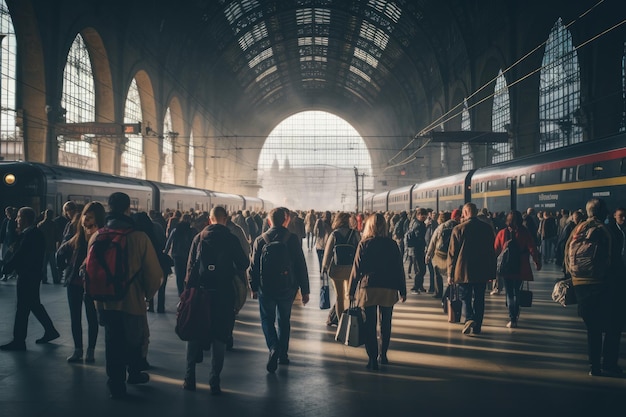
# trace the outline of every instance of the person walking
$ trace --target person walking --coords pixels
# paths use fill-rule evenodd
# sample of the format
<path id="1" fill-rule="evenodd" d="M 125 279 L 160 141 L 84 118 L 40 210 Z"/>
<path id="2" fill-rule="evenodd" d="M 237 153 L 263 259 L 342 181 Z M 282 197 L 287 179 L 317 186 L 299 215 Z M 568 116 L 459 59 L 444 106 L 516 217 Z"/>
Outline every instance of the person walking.
<path id="1" fill-rule="evenodd" d="M 478 210 L 475 204 L 467 203 L 463 206 L 462 215 L 464 221 L 453 229 L 448 251 L 447 267 L 448 271 L 448 284 L 459 284 L 459 294 L 462 304 L 462 314 L 467 318 L 461 333 L 466 334 L 481 334 L 484 315 L 484 300 L 487 281 L 495 279 L 496 273 L 496 258 L 494 248 L 495 237 L 492 229 L 488 224 L 477 219 Z"/>
<path id="2" fill-rule="evenodd" d="M 184 282 L 186 277 L 186 272 L 190 249 L 193 240 L 197 232 L 191 225 L 191 215 L 185 214 L 177 225 L 170 234 L 168 238 L 163 251 L 173 259 L 174 265 L 174 270 L 176 277 L 176 283 L 179 297 L 185 288 Z"/>
<path id="3" fill-rule="evenodd" d="M 61 281 L 55 260 L 55 255 L 57 248 L 57 234 L 56 226 L 53 220 L 53 211 L 49 209 L 43 211 L 44 215 L 43 220 L 38 223 L 37 226 L 43 233 L 45 242 L 45 248 L 44 263 L 42 271 L 42 284 L 48 284 L 48 266 L 50 266 L 53 284 L 59 284 Z"/>
<path id="4" fill-rule="evenodd" d="M 290 332 L 291 327 L 290 320 L 292 306 L 298 289 L 300 289 L 303 305 L 308 304 L 310 292 L 307 267 L 300 238 L 288 232 L 287 227 L 290 221 L 288 208 L 279 207 L 271 210 L 268 217 L 271 228 L 257 238 L 253 246 L 250 266 L 248 270 L 249 281 L 253 299 L 258 299 L 262 327 L 269 353 L 269 358 L 265 368 L 271 373 L 275 372 L 279 363 L 285 365 L 290 363 L 288 355 Z M 278 332 L 276 328 L 276 320 L 278 324 Z"/>
<path id="5" fill-rule="evenodd" d="M 3 273 L 8 274 L 14 271 L 17 273 L 17 302 L 12 341 L 0 346 L 0 350 L 9 351 L 22 351 L 26 350 L 25 340 L 27 335 L 28 319 L 31 311 L 44 328 L 44 335 L 35 342 L 39 344 L 46 343 L 56 339 L 60 336 L 51 319 L 40 300 L 40 283 L 41 285 L 45 250 L 45 242 L 43 234 L 35 225 L 36 213 L 31 207 L 23 207 L 18 210 L 16 221 L 18 234 L 14 249 L 9 257 L 5 262 L 3 268 Z"/>
<path id="6" fill-rule="evenodd" d="M 414 286 L 410 289 L 412 294 L 419 294 L 426 291 L 423 285 L 426 271 L 425 257 L 426 241 L 426 229 L 425 222 L 428 213 L 425 208 L 418 208 L 415 212 L 415 216 L 409 225 L 409 229 L 406 234 L 406 249 L 409 260 L 408 274 L 410 274 L 413 267 L 415 274 Z"/>
<path id="7" fill-rule="evenodd" d="M 432 262 L 434 269 L 435 277 L 435 281 L 434 285 L 435 291 L 433 298 L 442 298 L 443 294 L 443 275 L 447 275 L 447 257 L 449 244 L 452 230 L 458 223 L 458 218 L 460 218 L 460 212 L 457 208 L 454 214 L 459 216 L 455 219 L 451 219 L 451 212 L 442 212 L 438 217 L 438 225 L 433 233 L 428 246 L 425 259 L 426 263 Z"/>
<path id="8" fill-rule="evenodd" d="M 87 248 L 90 237 L 105 224 L 105 208 L 98 202 L 89 202 L 84 208 L 80 216 L 80 226 L 76 228 L 76 232 L 72 238 L 60 246 L 56 253 L 56 262 L 58 269 L 63 271 L 64 284 L 67 288 L 67 294 L 70 313 L 71 327 L 74 344 L 74 353 L 67 358 L 67 362 L 72 363 L 83 361 L 83 337 L 81 308 L 84 304 L 88 327 L 88 343 L 85 362 L 90 363 L 96 362 L 94 355 L 98 332 L 98 320 L 94 300 L 84 292 L 84 279 L 80 274 L 80 269 L 87 255 Z"/>
<path id="9" fill-rule="evenodd" d="M 623 304 L 623 293 L 617 293 L 613 291 L 624 287 L 624 276 L 619 276 L 623 271 L 620 264 L 623 254 L 614 252 L 613 246 L 623 249 L 623 237 L 621 231 L 614 232 L 619 242 L 612 243 L 612 237 L 604 222 L 608 214 L 608 209 L 604 200 L 597 198 L 587 201 L 586 208 L 588 219 L 575 227 L 566 243 L 565 252 L 565 261 L 566 269 L 571 275 L 578 306 L 578 314 L 582 319 L 587 329 L 587 336 L 589 371 L 589 376 L 600 376 L 604 373 L 621 375 L 622 371 L 618 365 L 622 318 L 624 313 Z"/>
<path id="10" fill-rule="evenodd" d="M 388 236 L 386 223 L 384 217 L 378 213 L 369 217 L 365 222 L 362 239 L 357 248 L 354 262 L 350 276 L 350 300 L 354 300 L 358 306 L 365 310 L 365 347 L 368 357 L 367 369 L 378 370 L 378 360 L 383 365 L 389 363 L 387 355 L 390 343 L 393 307 L 399 300 L 406 302 L 406 285 L 402 255 L 396 242 Z M 380 350 L 377 334 L 377 324 L 380 319 Z"/>
<path id="11" fill-rule="evenodd" d="M 314 209 L 312 209 L 305 215 L 305 230 L 306 234 L 307 246 L 308 251 L 312 251 L 314 244 L 314 229 L 317 218 Z"/>
<path id="12" fill-rule="evenodd" d="M 120 301 L 97 301 L 96 306 L 100 316 L 100 321 L 105 330 L 105 349 L 107 384 L 112 400 L 126 397 L 126 381 L 130 384 L 141 384 L 149 381 L 149 375 L 141 370 L 143 359 L 142 347 L 146 339 L 146 299 L 151 299 L 159 289 L 163 274 L 156 252 L 150 239 L 146 233 L 135 229 L 134 222 L 130 216 L 130 196 L 121 192 L 115 192 L 109 196 L 108 202 L 109 210 L 105 225 L 108 229 L 121 230 L 133 229 L 127 236 L 128 262 L 128 280 L 130 284 L 128 290 Z M 100 231 L 96 231 L 91 239 L 89 246 L 93 244 Z"/>
<path id="13" fill-rule="evenodd" d="M 210 332 L 199 339 L 187 341 L 186 369 L 183 388 L 190 391 L 196 391 L 196 364 L 201 361 L 203 354 L 203 349 L 211 350 L 211 368 L 209 382 L 211 395 L 219 395 L 221 391 L 221 384 L 220 375 L 223 368 L 226 345 L 231 335 L 235 319 L 234 305 L 235 299 L 233 280 L 239 278 L 237 274 L 239 270 L 244 270 L 249 264 L 249 260 L 242 248 L 238 239 L 226 226 L 228 218 L 226 210 L 219 205 L 211 210 L 210 217 L 210 224 L 194 237 L 190 248 L 185 281 L 185 285 L 189 287 L 202 287 L 210 293 Z M 213 268 L 206 268 L 210 264 Z"/>
<path id="14" fill-rule="evenodd" d="M 341 317 L 343 311 L 347 308 L 348 300 L 349 280 L 352 267 L 357 246 L 361 239 L 360 233 L 357 230 L 350 228 L 350 214 L 345 212 L 341 212 L 336 215 L 332 225 L 333 231 L 328 238 L 325 249 L 322 264 L 322 274 L 327 274 L 332 281 L 335 289 L 336 297 L 335 307 L 336 317 Z M 327 320 L 327 325 L 332 325 L 331 320 Z M 350 259 L 341 259 L 345 257 Z"/>
<path id="15" fill-rule="evenodd" d="M 319 264 L 319 270 L 322 271 L 322 264 L 324 252 L 326 244 L 328 238 L 332 232 L 332 216 L 330 211 L 325 211 L 321 217 L 322 218 L 317 219 L 314 228 L 315 244 L 315 248 L 317 253 Z"/>
<path id="16" fill-rule="evenodd" d="M 509 316 L 509 321 L 506 326 L 508 328 L 517 328 L 520 308 L 519 303 L 519 293 L 522 287 L 524 281 L 533 281 L 533 276 L 529 260 L 529 254 L 533 260 L 537 271 L 541 271 L 541 257 L 535 244 L 535 240 L 523 224 L 522 214 L 515 210 L 508 213 L 506 220 L 506 228 L 499 231 L 495 238 L 494 249 L 497 257 L 505 249 L 505 243 L 510 240 L 514 240 L 520 252 L 519 267 L 519 272 L 502 276 L 506 293 L 506 297 Z"/>

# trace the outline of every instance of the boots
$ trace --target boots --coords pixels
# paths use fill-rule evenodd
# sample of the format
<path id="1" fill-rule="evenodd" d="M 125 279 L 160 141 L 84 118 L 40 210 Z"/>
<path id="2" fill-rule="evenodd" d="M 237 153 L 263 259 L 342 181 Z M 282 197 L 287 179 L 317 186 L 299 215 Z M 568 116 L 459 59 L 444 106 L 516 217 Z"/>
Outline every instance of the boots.
<path id="1" fill-rule="evenodd" d="M 81 362 L 83 358 L 83 349 L 81 348 L 79 349 L 75 349 L 73 354 L 69 357 L 67 358 L 67 362 L 70 363 L 74 363 Z"/>

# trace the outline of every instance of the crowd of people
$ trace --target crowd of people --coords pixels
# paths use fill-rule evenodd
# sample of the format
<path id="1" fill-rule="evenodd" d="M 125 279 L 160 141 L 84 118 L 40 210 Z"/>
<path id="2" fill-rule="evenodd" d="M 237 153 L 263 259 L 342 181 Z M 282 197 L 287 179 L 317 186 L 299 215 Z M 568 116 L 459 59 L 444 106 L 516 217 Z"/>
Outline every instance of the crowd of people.
<path id="1" fill-rule="evenodd" d="M 236 310 L 233 280 L 243 281 L 254 299 L 258 299 L 261 326 L 269 354 L 266 368 L 271 374 L 281 365 L 289 365 L 290 316 L 294 299 L 307 304 L 310 298 L 309 277 L 303 246 L 311 253 L 315 248 L 321 277 L 328 276 L 337 296 L 326 323 L 332 327 L 351 304 L 363 309 L 367 369 L 374 370 L 388 362 L 393 306 L 407 299 L 407 280 L 414 280 L 409 292 L 416 295 L 427 293 L 441 300 L 448 286 L 455 286 L 462 304 L 463 334 L 481 334 L 484 316 L 485 294 L 498 295 L 504 291 L 509 318 L 506 328 L 518 328 L 522 283 L 533 280 L 532 260 L 537 271 L 552 262 L 562 267 L 563 279 L 571 278 L 577 295 L 579 314 L 587 327 L 590 375 L 623 373 L 618 365 L 621 330 L 626 321 L 618 298 L 626 288 L 626 209 L 618 208 L 611 217 L 602 199 L 589 200 L 584 211 L 536 212 L 531 207 L 526 212 L 492 213 L 469 202 L 456 210 L 438 212 L 425 208 L 399 213 L 295 212 L 279 206 L 268 213 L 241 211 L 232 214 L 217 206 L 209 212 L 178 211 L 130 213 L 130 197 L 122 192 L 110 195 L 107 208 L 95 201 L 82 206 L 70 201 L 64 204 L 62 215 L 55 217 L 50 209 L 38 216 L 32 208 L 6 208 L 1 230 L 3 280 L 17 278 L 17 304 L 13 341 L 0 346 L 1 351 L 25 351 L 28 317 L 31 311 L 45 329 L 37 343 L 47 343 L 60 336 L 39 299 L 39 283 L 51 282 L 66 285 L 74 349 L 67 362 L 94 362 L 99 322 L 104 328 L 107 383 L 112 398 L 123 398 L 127 385 L 149 382 L 147 354 L 150 337 L 146 312 L 165 313 L 165 289 L 169 274 L 174 273 L 179 297 L 188 288 L 202 288 L 211 291 L 211 332 L 187 342 L 187 358 L 183 389 L 194 391 L 196 387 L 195 365 L 203 360 L 203 350 L 211 350 L 210 392 L 218 396 L 225 351 L 232 349 Z M 90 248 L 104 228 L 128 232 L 128 288 L 122 299 L 97 301 L 86 290 L 84 269 Z M 570 253 L 589 230 L 600 230 L 590 245 L 606 254 L 600 267 L 584 269 Z M 497 273 L 502 252 L 510 252 L 514 241 L 519 259 L 517 270 Z M 83 346 L 82 309 L 84 305 L 88 327 L 87 348 Z M 209 252 L 220 260 L 207 261 Z M 430 277 L 427 290 L 425 280 L 427 271 Z M 602 262 L 592 257 L 589 262 Z"/>

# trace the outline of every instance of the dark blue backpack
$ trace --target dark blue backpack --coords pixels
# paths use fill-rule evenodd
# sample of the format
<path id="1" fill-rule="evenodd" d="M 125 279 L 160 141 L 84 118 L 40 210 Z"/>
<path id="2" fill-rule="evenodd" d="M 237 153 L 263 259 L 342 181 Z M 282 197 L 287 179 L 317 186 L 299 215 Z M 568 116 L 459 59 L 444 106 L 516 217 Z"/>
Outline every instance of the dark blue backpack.
<path id="1" fill-rule="evenodd" d="M 281 239 L 271 241 L 267 233 L 261 235 L 265 242 L 261 252 L 260 261 L 260 286 L 262 293 L 274 297 L 287 296 L 295 288 L 291 264 L 291 260 L 289 250 L 287 243 L 291 234 L 288 233 Z"/>

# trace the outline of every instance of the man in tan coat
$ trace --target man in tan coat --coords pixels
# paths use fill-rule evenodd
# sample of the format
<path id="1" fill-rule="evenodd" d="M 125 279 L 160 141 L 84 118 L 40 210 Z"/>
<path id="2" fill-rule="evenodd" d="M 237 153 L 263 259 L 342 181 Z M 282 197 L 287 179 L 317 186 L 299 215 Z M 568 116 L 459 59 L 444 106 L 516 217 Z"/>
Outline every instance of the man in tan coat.
<path id="1" fill-rule="evenodd" d="M 126 393 L 126 383 L 137 384 L 149 382 L 149 375 L 139 370 L 142 358 L 142 347 L 146 334 L 145 318 L 147 307 L 145 299 L 152 299 L 160 287 L 163 273 L 154 248 L 148 236 L 144 232 L 136 230 L 129 233 L 127 237 L 128 257 L 128 274 L 135 277 L 123 299 L 119 301 L 96 302 L 101 321 L 105 329 L 105 350 L 107 382 L 111 397 L 115 399 L 123 398 Z M 109 211 L 106 226 L 111 229 L 132 229 L 134 223 L 130 216 L 130 198 L 126 193 L 116 192 L 109 197 Z M 99 232 L 95 232 L 90 241 L 91 246 Z"/>
<path id="2" fill-rule="evenodd" d="M 463 217 L 464 221 L 453 229 L 448 251 L 448 283 L 459 284 L 459 293 L 462 303 L 462 311 L 466 318 L 462 334 L 480 334 L 484 315 L 484 298 L 487 281 L 494 279 L 496 275 L 496 257 L 494 249 L 494 234 L 492 229 L 487 223 L 480 221 L 477 217 L 478 210 L 475 204 L 468 203 L 463 206 Z"/>

